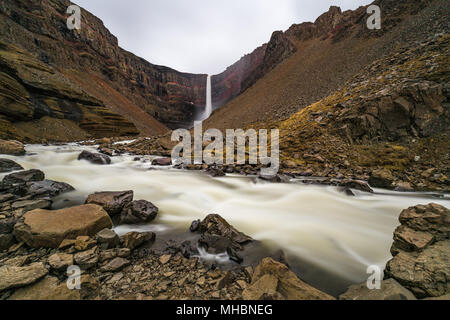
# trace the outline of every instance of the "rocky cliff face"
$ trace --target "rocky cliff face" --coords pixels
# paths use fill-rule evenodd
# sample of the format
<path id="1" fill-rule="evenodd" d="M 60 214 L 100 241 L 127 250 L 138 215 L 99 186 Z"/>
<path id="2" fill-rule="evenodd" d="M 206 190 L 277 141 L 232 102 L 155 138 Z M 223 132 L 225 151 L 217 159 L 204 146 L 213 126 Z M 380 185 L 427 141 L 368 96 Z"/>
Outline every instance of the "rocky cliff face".
<path id="1" fill-rule="evenodd" d="M 166 133 L 168 127 L 188 124 L 193 116 L 197 107 L 204 108 L 206 92 L 206 75 L 185 74 L 169 68 L 154 65 L 120 48 L 117 39 L 106 29 L 101 20 L 82 9 L 82 30 L 69 30 L 66 25 L 67 16 L 66 11 L 71 2 L 67 0 L 25 1 L 5 0 L 0 3 L 0 40 L 18 47 L 35 57 L 41 64 L 54 69 L 66 78 L 66 82 L 70 82 L 98 100 L 109 110 L 123 116 L 136 125 L 141 132 L 147 135 Z M 35 113 L 34 119 L 39 118 L 39 114 Z"/>

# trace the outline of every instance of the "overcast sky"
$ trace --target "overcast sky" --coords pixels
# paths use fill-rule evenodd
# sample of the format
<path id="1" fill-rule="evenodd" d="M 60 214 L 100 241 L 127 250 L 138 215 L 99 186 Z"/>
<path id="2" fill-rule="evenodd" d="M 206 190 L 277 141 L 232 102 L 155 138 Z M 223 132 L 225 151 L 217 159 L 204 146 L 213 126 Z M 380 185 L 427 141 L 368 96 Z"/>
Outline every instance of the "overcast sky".
<path id="1" fill-rule="evenodd" d="M 103 20 L 106 26 L 119 40 L 119 46 L 155 64 L 164 65 L 184 72 L 217 74 L 262 44 L 268 42 L 273 31 L 287 29 L 294 23 L 313 21 L 321 14 L 327 11 L 331 5 L 340 6 L 343 10 L 352 9 L 371 3 L 371 0 L 341 0 L 335 1 L 325 0 L 168 0 L 71 0 Z"/>

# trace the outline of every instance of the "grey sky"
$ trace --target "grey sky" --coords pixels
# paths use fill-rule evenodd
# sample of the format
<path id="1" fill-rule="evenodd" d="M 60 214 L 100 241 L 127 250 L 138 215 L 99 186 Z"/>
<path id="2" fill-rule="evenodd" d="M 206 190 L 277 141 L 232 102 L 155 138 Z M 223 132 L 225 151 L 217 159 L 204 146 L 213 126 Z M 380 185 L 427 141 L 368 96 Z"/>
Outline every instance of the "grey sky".
<path id="1" fill-rule="evenodd" d="M 71 0 L 102 19 L 108 29 L 117 36 L 121 47 L 153 63 L 167 66 L 185 72 L 217 74 L 257 47 L 269 40 L 273 30 L 287 30 L 293 23 L 313 21 L 332 5 L 340 6 L 343 10 L 352 9 L 371 3 L 371 0 L 341 0 L 337 1 L 325 0 L 164 0 L 130 0 L 124 1 L 112 0 Z"/>

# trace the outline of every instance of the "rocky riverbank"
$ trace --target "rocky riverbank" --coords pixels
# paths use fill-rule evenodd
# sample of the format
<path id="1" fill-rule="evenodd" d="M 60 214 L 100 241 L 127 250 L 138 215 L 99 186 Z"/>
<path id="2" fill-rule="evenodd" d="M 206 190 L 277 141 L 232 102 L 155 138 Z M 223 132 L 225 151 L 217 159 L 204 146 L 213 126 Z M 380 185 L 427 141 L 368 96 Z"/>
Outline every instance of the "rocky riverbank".
<path id="1" fill-rule="evenodd" d="M 201 220 L 194 221 L 185 234 L 165 235 L 155 232 L 129 232 L 119 236 L 112 227 L 124 224 L 149 224 L 160 214 L 158 208 L 148 201 L 135 199 L 133 190 L 118 192 L 98 192 L 87 196 L 83 205 L 52 210 L 52 201 L 57 196 L 75 189 L 66 183 L 48 180 L 43 172 L 37 169 L 25 170 L 12 160 L 1 159 L 0 171 L 7 174 L 0 183 L 0 299 L 127 299 L 137 300 L 204 299 L 238 300 L 281 299 L 305 300 L 318 299 L 448 299 L 448 262 L 450 226 L 450 211 L 440 205 L 416 206 L 403 211 L 400 217 L 401 226 L 394 232 L 394 243 L 391 251 L 394 258 L 388 262 L 380 290 L 368 290 L 365 283 L 353 286 L 339 297 L 333 297 L 307 284 L 289 269 L 289 265 L 282 253 L 272 254 L 261 249 L 258 242 L 232 226 L 220 216 L 212 214 Z M 97 165 L 108 165 L 115 152 L 105 155 L 104 145 L 99 153 L 81 152 L 79 158 Z M 81 268 L 80 290 L 68 290 L 68 267 L 74 265 Z M 26 151 L 19 142 L 2 143 L 2 153 L 21 155 Z M 199 248 L 211 255 L 225 253 L 229 262 L 223 265 L 203 260 Z M 163 160 L 154 164 L 163 164 Z"/>

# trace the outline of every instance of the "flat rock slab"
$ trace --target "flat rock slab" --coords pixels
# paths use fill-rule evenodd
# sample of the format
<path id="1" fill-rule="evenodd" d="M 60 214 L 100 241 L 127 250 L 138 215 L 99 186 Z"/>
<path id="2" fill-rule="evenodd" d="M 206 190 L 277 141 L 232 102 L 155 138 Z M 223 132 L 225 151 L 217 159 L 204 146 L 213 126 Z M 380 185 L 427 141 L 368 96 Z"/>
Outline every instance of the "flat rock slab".
<path id="1" fill-rule="evenodd" d="M 29 246 L 36 248 L 45 247 L 54 248 L 58 248 L 64 239 L 74 239 L 80 236 L 94 236 L 103 229 L 112 227 L 112 222 L 108 214 L 100 206 L 90 204 L 53 211 L 40 209 L 31 211 L 25 214 L 23 220 L 15 225 L 14 230 L 15 237 Z"/>
<path id="2" fill-rule="evenodd" d="M 4 266 L 0 268 L 0 292 L 8 289 L 22 287 L 33 283 L 47 275 L 48 271 L 45 267 L 43 263 L 35 263 L 24 267 L 8 266 Z"/>
<path id="3" fill-rule="evenodd" d="M 13 294 L 8 300 L 80 300 L 80 294 L 79 290 L 69 290 L 65 282 L 59 283 L 59 280 L 55 277 L 47 277 L 30 286 L 16 290 Z"/>
<path id="4" fill-rule="evenodd" d="M 402 286 L 394 279 L 389 279 L 381 282 L 380 289 L 372 289 L 372 290 L 367 287 L 367 283 L 360 284 L 351 286 L 345 293 L 339 296 L 339 300 L 417 300 L 413 293 Z"/>

